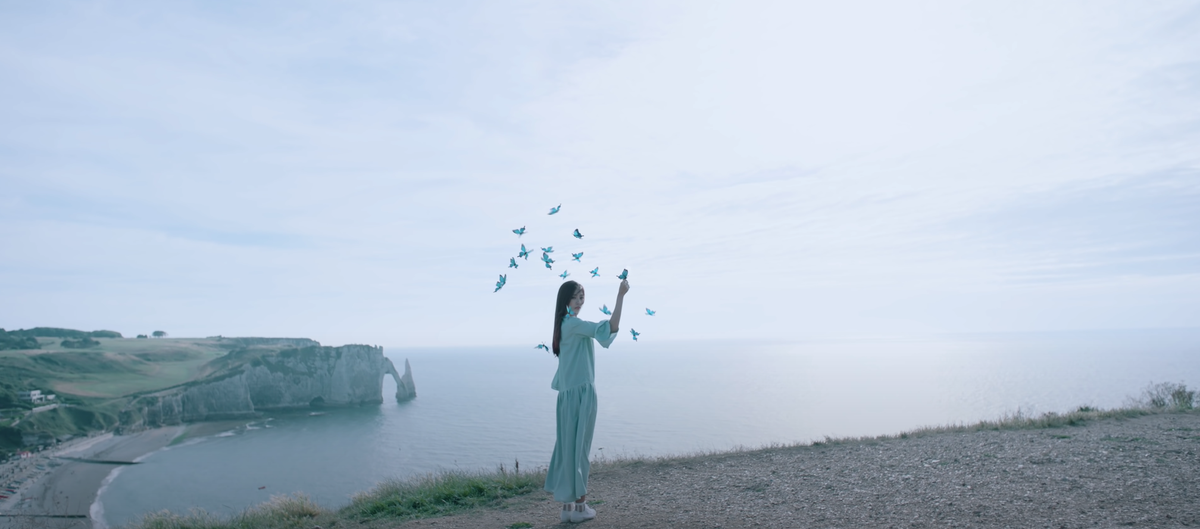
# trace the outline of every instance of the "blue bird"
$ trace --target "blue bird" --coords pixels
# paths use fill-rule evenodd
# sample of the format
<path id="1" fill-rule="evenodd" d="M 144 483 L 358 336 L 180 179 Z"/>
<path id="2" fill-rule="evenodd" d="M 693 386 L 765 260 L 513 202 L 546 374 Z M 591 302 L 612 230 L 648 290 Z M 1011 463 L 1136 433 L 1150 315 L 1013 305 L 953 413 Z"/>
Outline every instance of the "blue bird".
<path id="1" fill-rule="evenodd" d="M 526 227 L 522 226 L 524 227 L 522 227 L 518 229 L 513 229 L 512 231 L 518 235 L 519 237 L 523 235 L 523 234 L 526 230 Z"/>
<path id="2" fill-rule="evenodd" d="M 551 349 L 547 346 L 543 342 L 534 347 L 537 349 L 543 349 L 549 352 Z"/>
<path id="3" fill-rule="evenodd" d="M 627 269 L 623 269 L 622 273 L 616 277 L 619 279 L 623 280 L 627 280 L 627 276 L 628 272 Z"/>
<path id="4" fill-rule="evenodd" d="M 561 207 L 561 203 L 559 205 L 555 207 L 550 209 L 548 215 L 552 215 L 557 213 Z"/>
<path id="5" fill-rule="evenodd" d="M 514 268 L 518 268 L 518 265 L 514 258 L 510 258 L 510 263 L 509 267 Z"/>
<path id="6" fill-rule="evenodd" d="M 569 275 L 569 272 L 565 270 L 564 271 L 563 273 L 559 275 L 561 278 L 565 280 Z"/>
<path id="7" fill-rule="evenodd" d="M 631 328 L 631 332 L 633 340 L 636 341 L 638 340 L 639 333 Z"/>
<path id="8" fill-rule="evenodd" d="M 606 305 L 602 305 L 600 309 L 601 312 L 606 315 L 611 315 L 611 311 L 608 309 Z"/>
<path id="9" fill-rule="evenodd" d="M 652 316 L 654 316 L 656 312 L 648 308 L 646 308 L 646 311 L 647 315 Z"/>
<path id="10" fill-rule="evenodd" d="M 530 253 L 525 247 L 522 243 L 521 248 L 521 249 L 518 255 L 518 257 L 522 257 L 526 259 L 527 260 Z"/>
<path id="11" fill-rule="evenodd" d="M 542 248 L 542 251 L 545 253 L 553 253 L 553 246 L 548 246 L 550 247 L 546 247 Z"/>
<path id="12" fill-rule="evenodd" d="M 581 257 L 585 254 L 582 252 L 578 252 L 580 253 L 573 253 L 572 256 L 574 261 L 579 262 L 580 262 Z"/>
<path id="13" fill-rule="evenodd" d="M 598 277 L 599 273 L 599 268 L 597 267 L 590 271 L 590 272 L 592 275 L 592 277 Z"/>
<path id="14" fill-rule="evenodd" d="M 583 236 L 579 231 L 578 229 L 575 229 L 573 233 L 573 236 L 578 239 L 582 239 L 584 237 Z"/>
<path id="15" fill-rule="evenodd" d="M 506 275 L 500 275 L 495 288 L 494 292 L 498 292 L 506 283 Z"/>

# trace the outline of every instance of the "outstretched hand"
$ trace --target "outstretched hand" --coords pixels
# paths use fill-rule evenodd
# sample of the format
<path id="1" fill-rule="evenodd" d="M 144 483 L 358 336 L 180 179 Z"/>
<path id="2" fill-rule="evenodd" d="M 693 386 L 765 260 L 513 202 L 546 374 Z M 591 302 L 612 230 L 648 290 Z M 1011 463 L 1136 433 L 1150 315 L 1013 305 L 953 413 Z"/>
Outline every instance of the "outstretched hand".
<path id="1" fill-rule="evenodd" d="M 611 333 L 616 333 L 619 329 L 619 324 L 621 316 L 623 304 L 623 298 L 630 288 L 627 280 L 622 280 L 619 287 L 617 299 L 609 323 Z"/>

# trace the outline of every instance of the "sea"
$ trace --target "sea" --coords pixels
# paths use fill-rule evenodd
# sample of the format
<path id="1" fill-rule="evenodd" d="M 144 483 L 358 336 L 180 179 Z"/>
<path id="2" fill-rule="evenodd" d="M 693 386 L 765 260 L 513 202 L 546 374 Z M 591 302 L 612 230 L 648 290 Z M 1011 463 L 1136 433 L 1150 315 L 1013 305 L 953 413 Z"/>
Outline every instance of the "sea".
<path id="1" fill-rule="evenodd" d="M 726 341 L 667 342 L 618 340 L 610 349 L 596 348 L 596 377 L 599 407 L 592 459 L 667 456 L 805 442 L 840 437 L 894 434 L 926 426 L 967 424 L 1009 416 L 1124 406 L 1139 398 L 1151 383 L 1174 382 L 1200 389 L 1200 329 L 932 335 L 860 338 L 830 337 L 784 342 Z M 198 510 L 227 517 L 278 495 L 302 493 L 323 506 L 337 508 L 379 483 L 443 471 L 528 470 L 547 466 L 554 443 L 556 394 L 550 387 L 557 359 L 533 347 L 500 346 L 461 348 L 384 348 L 397 367 L 410 362 L 418 396 L 409 402 L 395 402 L 393 380 L 385 377 L 383 405 L 270 414 L 212 436 L 187 441 L 143 457 L 140 465 L 119 467 L 109 477 L 92 509 L 99 527 L 124 525 L 148 513 L 166 510 L 182 514 Z"/>

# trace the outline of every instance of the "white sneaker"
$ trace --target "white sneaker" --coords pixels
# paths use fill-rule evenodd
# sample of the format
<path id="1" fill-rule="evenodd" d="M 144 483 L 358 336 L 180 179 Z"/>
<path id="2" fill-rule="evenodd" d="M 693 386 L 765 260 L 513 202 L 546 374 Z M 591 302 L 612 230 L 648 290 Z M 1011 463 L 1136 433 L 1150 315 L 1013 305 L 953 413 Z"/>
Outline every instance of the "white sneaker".
<path id="1" fill-rule="evenodd" d="M 582 503 L 575 503 L 574 508 L 570 513 L 570 522 L 577 523 L 593 519 L 596 515 L 595 511 L 588 506 L 585 501 Z"/>
<path id="2" fill-rule="evenodd" d="M 572 502 L 570 503 L 565 503 L 563 504 L 560 516 L 560 521 L 564 523 L 569 522 L 573 508 L 574 503 Z"/>

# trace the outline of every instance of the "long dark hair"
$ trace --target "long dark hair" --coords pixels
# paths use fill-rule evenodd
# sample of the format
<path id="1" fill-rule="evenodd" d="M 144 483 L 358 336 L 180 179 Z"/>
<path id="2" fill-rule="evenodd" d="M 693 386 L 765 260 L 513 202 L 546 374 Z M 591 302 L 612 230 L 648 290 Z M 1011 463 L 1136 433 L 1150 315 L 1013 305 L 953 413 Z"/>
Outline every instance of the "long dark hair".
<path id="1" fill-rule="evenodd" d="M 560 352 L 561 326 L 564 318 L 567 313 L 567 306 L 575 295 L 580 287 L 579 283 L 575 281 L 566 281 L 560 287 L 557 296 L 554 320 L 554 329 L 552 343 L 552 352 L 557 357 Z"/>

